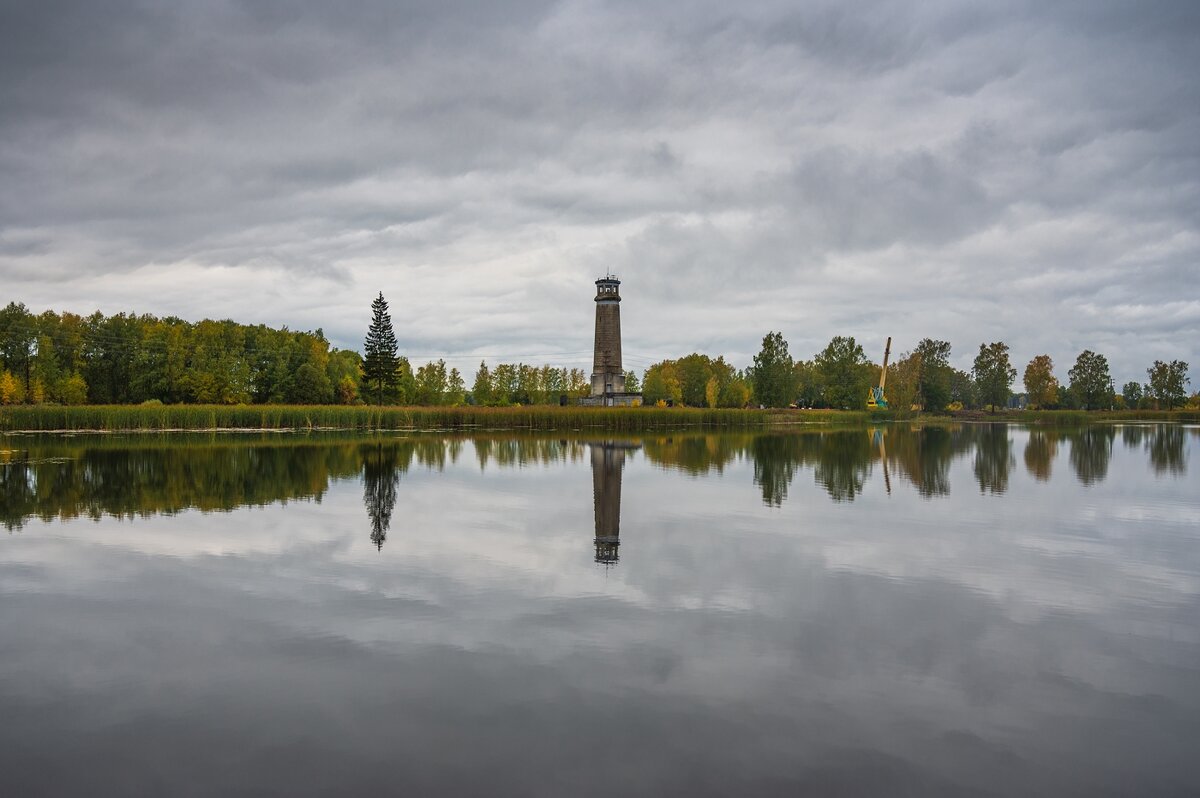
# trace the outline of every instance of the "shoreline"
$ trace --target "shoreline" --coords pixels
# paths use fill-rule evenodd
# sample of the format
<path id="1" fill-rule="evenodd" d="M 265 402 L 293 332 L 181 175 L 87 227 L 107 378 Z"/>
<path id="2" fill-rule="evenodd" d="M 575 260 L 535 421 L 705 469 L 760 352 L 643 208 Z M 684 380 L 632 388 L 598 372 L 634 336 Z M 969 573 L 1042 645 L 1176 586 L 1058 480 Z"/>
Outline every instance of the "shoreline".
<path id="1" fill-rule="evenodd" d="M 0 434 L 154 433 L 205 432 L 231 433 L 348 432 L 433 433 L 508 431 L 551 432 L 651 432 L 675 430 L 761 430 L 794 427 L 867 427 L 893 423 L 924 425 L 1010 423 L 1044 426 L 1074 426 L 1095 423 L 1147 422 L 1200 423 L 1200 410 L 1071 411 L 1067 410 L 978 412 L 974 411 L 935 415 L 858 411 L 787 409 L 625 408 L 591 408 L 548 406 L 488 407 L 418 407 L 242 405 L 60 406 L 0 406 Z"/>

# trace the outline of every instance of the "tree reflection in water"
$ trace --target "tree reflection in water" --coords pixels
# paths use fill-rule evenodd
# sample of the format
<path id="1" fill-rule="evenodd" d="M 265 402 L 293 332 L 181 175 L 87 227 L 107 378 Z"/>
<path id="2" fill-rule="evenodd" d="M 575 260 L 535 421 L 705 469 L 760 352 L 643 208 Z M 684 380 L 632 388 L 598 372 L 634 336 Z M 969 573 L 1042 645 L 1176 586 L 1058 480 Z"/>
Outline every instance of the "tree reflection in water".
<path id="1" fill-rule="evenodd" d="M 914 429 L 901 427 L 889 430 L 885 437 L 887 459 L 917 490 L 922 497 L 929 498 L 950 495 L 950 466 L 954 459 L 970 451 L 974 443 L 971 433 L 961 425 L 946 426 L 930 426 Z"/>
<path id="2" fill-rule="evenodd" d="M 1134 424 L 1126 424 L 1121 426 L 1122 438 L 1124 445 L 1128 448 L 1137 448 L 1141 446 L 1143 442 L 1146 430 L 1144 425 Z"/>
<path id="3" fill-rule="evenodd" d="M 1034 430 L 1029 431 L 1029 437 L 1024 452 L 1024 460 L 1028 473 L 1039 481 L 1050 481 L 1053 461 L 1057 455 L 1058 447 L 1058 434 L 1054 431 Z"/>
<path id="4" fill-rule="evenodd" d="M 1008 426 L 1004 424 L 988 424 L 980 429 L 976 442 L 974 471 L 981 493 L 1003 494 L 1007 490 L 1011 468 L 1015 463 Z"/>
<path id="5" fill-rule="evenodd" d="M 399 478 L 414 463 L 439 471 L 458 461 L 469 439 L 481 469 L 572 462 L 605 455 L 618 493 L 622 460 L 630 447 L 642 447 L 649 463 L 691 475 L 723 472 L 731 463 L 748 461 L 765 505 L 779 508 L 788 498 L 800 470 L 811 469 L 815 481 L 833 501 L 854 501 L 861 495 L 877 461 L 889 468 L 892 483 L 905 478 L 925 499 L 948 495 L 953 460 L 972 454 L 975 477 L 982 493 L 1007 491 L 1013 462 L 1012 427 L 1001 424 L 912 426 L 890 423 L 879 428 L 688 434 L 644 437 L 628 444 L 584 436 L 567 438 L 511 433 L 484 435 L 432 434 L 366 442 L 360 435 L 309 436 L 192 434 L 75 437 L 55 436 L 8 438 L 0 446 L 0 523 L 11 530 L 22 528 L 29 518 L 132 517 L 194 509 L 213 512 L 299 499 L 321 499 L 333 480 L 362 479 L 371 540 L 379 548 L 386 539 L 396 503 Z M 1025 465 L 1032 478 L 1049 482 L 1060 441 L 1069 445 L 1072 470 L 1079 481 L 1089 486 L 1106 478 L 1118 429 L 1126 448 L 1144 449 L 1156 474 L 1186 475 L 1189 435 L 1200 435 L 1200 428 L 1168 424 L 1096 425 L 1064 430 L 1031 429 L 1024 450 Z M 606 480 L 596 482 L 598 509 Z"/>
<path id="6" fill-rule="evenodd" d="M 787 495 L 788 489 L 798 468 L 805 460 L 805 440 L 800 436 L 764 435 L 753 439 L 750 449 L 754 471 L 753 481 L 761 487 L 763 503 L 769 506 L 780 507 Z"/>
<path id="7" fill-rule="evenodd" d="M 1185 437 L 1183 427 L 1171 424 L 1164 424 L 1155 426 L 1150 434 L 1147 446 L 1152 466 L 1157 474 L 1169 473 L 1182 476 L 1186 473 Z"/>
<path id="8" fill-rule="evenodd" d="M 878 457 L 878 450 L 872 444 L 871 436 L 860 430 L 835 432 L 819 436 L 820 445 L 817 454 L 814 472 L 815 481 L 824 487 L 831 499 L 838 502 L 854 500 L 862 491 L 871 470 L 872 460 Z"/>
<path id="9" fill-rule="evenodd" d="M 374 447 L 364 447 L 363 468 L 364 504 L 367 510 L 371 528 L 370 538 L 379 551 L 386 540 L 397 498 L 401 467 L 399 447 L 395 444 L 378 443 Z M 404 457 L 403 468 L 407 470 L 409 459 Z M 413 450 L 406 447 L 409 454 Z"/>
<path id="10" fill-rule="evenodd" d="M 1112 425 L 1094 425 L 1075 430 L 1068 434 L 1071 444 L 1070 459 L 1077 478 L 1084 485 L 1096 484 L 1104 480 L 1107 476 L 1116 430 Z"/>

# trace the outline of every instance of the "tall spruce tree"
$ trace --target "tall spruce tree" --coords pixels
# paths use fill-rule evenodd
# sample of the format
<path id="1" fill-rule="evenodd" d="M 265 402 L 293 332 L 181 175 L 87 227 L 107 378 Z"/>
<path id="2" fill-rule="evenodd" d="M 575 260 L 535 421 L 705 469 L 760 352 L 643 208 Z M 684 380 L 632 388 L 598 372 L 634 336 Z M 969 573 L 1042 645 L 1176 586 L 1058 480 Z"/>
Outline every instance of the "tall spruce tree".
<path id="1" fill-rule="evenodd" d="M 381 292 L 372 303 L 373 318 L 364 343 L 363 377 L 368 390 L 368 395 L 373 394 L 377 404 L 382 405 L 385 396 L 394 392 L 397 385 L 398 348 L 387 303 Z"/>

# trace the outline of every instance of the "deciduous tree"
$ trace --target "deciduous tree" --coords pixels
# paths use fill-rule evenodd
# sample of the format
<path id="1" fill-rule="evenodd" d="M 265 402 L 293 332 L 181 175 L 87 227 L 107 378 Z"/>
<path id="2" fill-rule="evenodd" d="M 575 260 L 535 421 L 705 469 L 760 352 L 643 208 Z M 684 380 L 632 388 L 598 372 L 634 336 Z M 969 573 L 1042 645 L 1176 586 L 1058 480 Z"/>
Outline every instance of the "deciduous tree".
<path id="1" fill-rule="evenodd" d="M 675 362 L 667 360 L 652 365 L 646 370 L 643 386 L 643 394 L 644 402 L 651 405 L 662 402 L 682 403 L 682 392 Z"/>
<path id="2" fill-rule="evenodd" d="M 950 401 L 952 405 L 956 404 L 966 408 L 973 408 L 977 406 L 977 392 L 974 380 L 970 373 L 962 370 L 954 369 L 951 373 L 951 396 Z"/>
<path id="3" fill-rule="evenodd" d="M 1011 385 L 1016 376 L 1016 369 L 1010 365 L 1008 345 L 1002 342 L 994 342 L 990 344 L 982 344 L 973 365 L 973 375 L 979 401 L 982 405 L 991 407 L 992 411 L 1007 404 Z"/>
<path id="4" fill-rule="evenodd" d="M 788 345 L 781 332 L 770 332 L 763 338 L 761 351 L 754 356 L 753 375 L 753 388 L 755 399 L 759 404 L 769 407 L 786 407 L 793 401 L 795 391 L 793 367 L 794 362 L 788 350 Z"/>
<path id="5" fill-rule="evenodd" d="M 832 408 L 859 408 L 864 406 L 875 369 L 867 358 L 863 349 L 852 337 L 835 336 L 823 351 L 814 356 L 814 363 L 821 376 L 825 402 Z"/>
<path id="6" fill-rule="evenodd" d="M 1150 393 L 1160 408 L 1169 410 L 1185 404 L 1187 399 L 1186 385 L 1191 382 L 1187 375 L 1188 363 L 1176 359 L 1168 363 L 1157 360 L 1147 371 L 1149 382 Z"/>
<path id="7" fill-rule="evenodd" d="M 1122 395 L 1127 409 L 1137 409 L 1143 396 L 1142 387 L 1137 381 L 1129 381 L 1122 387 Z"/>
<path id="8" fill-rule="evenodd" d="M 885 394 L 891 410 L 901 415 L 910 413 L 913 405 L 919 398 L 922 356 L 914 352 L 905 354 L 888 366 L 888 374 Z M 947 398 L 949 380 L 947 374 Z M 941 406 L 943 410 L 948 401 Z"/>
<path id="9" fill-rule="evenodd" d="M 1058 382 L 1053 373 L 1053 361 L 1049 355 L 1044 354 L 1034 357 L 1027 365 L 1024 375 L 1024 384 L 1029 404 L 1036 408 L 1043 408 L 1053 405 L 1057 402 Z"/>
<path id="10" fill-rule="evenodd" d="M 949 364 L 951 346 L 949 342 L 926 338 L 920 341 L 913 353 L 920 358 L 913 364 L 917 366 L 919 375 L 917 399 L 919 404 L 928 412 L 942 412 L 950 402 L 950 386 L 952 369 Z"/>
<path id="11" fill-rule="evenodd" d="M 299 367 L 290 383 L 288 401 L 297 404 L 323 404 L 328 403 L 332 400 L 333 390 L 327 375 L 311 363 L 305 363 Z"/>
<path id="12" fill-rule="evenodd" d="M 1111 407 L 1114 391 L 1107 360 L 1104 356 L 1085 349 L 1077 358 L 1075 366 L 1068 373 L 1071 392 L 1082 409 L 1087 410 L 1106 408 Z"/>

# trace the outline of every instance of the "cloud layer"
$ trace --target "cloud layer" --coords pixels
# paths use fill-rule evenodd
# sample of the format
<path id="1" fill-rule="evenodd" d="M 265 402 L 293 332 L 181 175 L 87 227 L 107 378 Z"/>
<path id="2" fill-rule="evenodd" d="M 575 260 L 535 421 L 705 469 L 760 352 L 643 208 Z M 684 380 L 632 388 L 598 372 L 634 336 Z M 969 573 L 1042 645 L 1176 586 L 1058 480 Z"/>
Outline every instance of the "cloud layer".
<path id="1" fill-rule="evenodd" d="M 753 4 L 733 12 L 726 3 L 311 3 L 247 2 L 2 4 L 0 18 L 0 300 L 81 312 L 126 310 L 322 328 L 340 346 L 359 347 L 376 291 L 389 297 L 403 348 L 418 360 L 441 356 L 467 370 L 481 358 L 589 365 L 592 279 L 610 269 L 623 277 L 627 367 L 699 349 L 746 364 L 767 329 L 782 329 L 797 356 L 808 357 L 835 334 L 855 335 L 876 359 L 888 334 L 902 352 L 927 335 L 952 341 L 955 365 L 967 367 L 980 341 L 1007 340 L 1019 366 L 1039 352 L 1053 355 L 1061 377 L 1083 347 L 1107 354 L 1118 382 L 1142 378 L 1151 360 L 1183 358 L 1199 368 L 1200 100 L 1199 9 L 1192 3 L 1088 3 L 970 8 L 951 3 Z"/>

